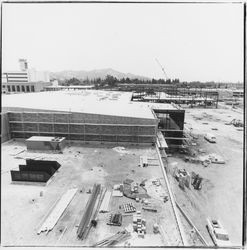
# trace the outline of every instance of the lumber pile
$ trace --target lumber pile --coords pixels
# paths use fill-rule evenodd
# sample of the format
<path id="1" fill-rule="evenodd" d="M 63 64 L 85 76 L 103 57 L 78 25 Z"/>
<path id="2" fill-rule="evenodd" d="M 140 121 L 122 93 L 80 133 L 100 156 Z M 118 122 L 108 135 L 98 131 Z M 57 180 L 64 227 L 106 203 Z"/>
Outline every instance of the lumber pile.
<path id="1" fill-rule="evenodd" d="M 131 235 L 127 230 L 122 230 L 124 231 L 120 231 L 116 233 L 116 234 L 105 239 L 100 241 L 91 247 L 102 247 L 113 246 L 119 243 L 128 239 Z"/>
<path id="2" fill-rule="evenodd" d="M 142 207 L 142 209 L 148 211 L 153 212 L 157 212 L 157 208 L 155 206 L 151 206 L 147 205 L 149 206 L 146 205 Z"/>
<path id="3" fill-rule="evenodd" d="M 86 206 L 85 211 L 82 218 L 78 228 L 77 233 L 78 238 L 82 240 L 86 238 L 88 231 L 90 228 L 90 226 L 92 215 L 97 198 L 100 193 L 101 187 L 101 185 L 99 184 L 94 184 L 92 192 L 90 197 L 88 201 Z"/>
<path id="4" fill-rule="evenodd" d="M 99 213 L 105 213 L 109 211 L 108 209 L 111 197 L 111 191 L 107 191 L 105 194 L 105 195 L 99 210 Z"/>
<path id="5" fill-rule="evenodd" d="M 122 206 L 124 210 L 125 213 L 131 213 L 136 212 L 136 207 L 132 204 L 134 203 L 125 203 L 127 204 L 123 204 Z"/>
<path id="6" fill-rule="evenodd" d="M 117 213 L 115 214 L 110 214 L 109 219 L 107 223 L 107 225 L 120 226 L 122 225 L 122 215 L 121 213 Z"/>
<path id="7" fill-rule="evenodd" d="M 73 198 L 77 191 L 77 188 L 73 188 L 75 189 L 69 189 L 60 199 L 55 205 L 51 212 L 46 219 L 38 231 L 37 234 L 39 234 L 46 231 L 47 233 L 53 229 L 59 219 L 62 215 L 69 204 Z"/>

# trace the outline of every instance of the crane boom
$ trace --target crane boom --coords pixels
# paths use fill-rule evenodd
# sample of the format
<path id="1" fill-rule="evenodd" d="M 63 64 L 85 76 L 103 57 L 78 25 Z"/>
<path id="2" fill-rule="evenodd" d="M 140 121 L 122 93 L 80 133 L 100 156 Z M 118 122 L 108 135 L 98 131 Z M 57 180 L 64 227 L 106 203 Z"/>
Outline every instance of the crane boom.
<path id="1" fill-rule="evenodd" d="M 164 74 L 166 79 L 165 80 L 169 79 L 168 78 L 168 77 L 163 67 L 160 62 L 159 62 L 157 58 L 155 58 L 156 61 L 161 68 Z"/>

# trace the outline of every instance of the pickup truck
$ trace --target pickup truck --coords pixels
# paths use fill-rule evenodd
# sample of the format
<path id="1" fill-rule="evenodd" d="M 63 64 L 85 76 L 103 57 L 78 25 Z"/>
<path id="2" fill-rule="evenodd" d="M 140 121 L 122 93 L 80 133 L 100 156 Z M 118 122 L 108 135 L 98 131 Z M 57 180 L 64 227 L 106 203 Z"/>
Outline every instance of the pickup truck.
<path id="1" fill-rule="evenodd" d="M 232 246 L 232 244 L 229 239 L 228 233 L 227 232 L 223 227 L 219 220 L 213 219 L 209 219 L 208 217 L 207 221 L 207 225 L 206 226 L 211 237 L 216 247 L 217 246 L 222 247 L 222 246 L 226 247 L 227 246 Z"/>

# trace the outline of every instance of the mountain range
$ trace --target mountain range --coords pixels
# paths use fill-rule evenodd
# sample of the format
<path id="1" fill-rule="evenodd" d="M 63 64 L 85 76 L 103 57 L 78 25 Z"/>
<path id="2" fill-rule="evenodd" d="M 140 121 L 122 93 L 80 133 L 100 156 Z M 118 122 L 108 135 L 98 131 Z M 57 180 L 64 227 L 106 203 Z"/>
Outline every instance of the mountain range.
<path id="1" fill-rule="evenodd" d="M 126 73 L 120 72 L 110 68 L 105 68 L 107 69 L 98 69 L 89 71 L 81 70 L 76 71 L 74 70 L 68 70 L 57 72 L 50 72 L 50 77 L 54 79 L 63 80 L 71 79 L 72 78 L 76 78 L 82 80 L 87 79 L 87 78 L 91 80 L 92 79 L 100 78 L 102 79 L 109 75 L 116 77 L 118 79 L 124 78 L 135 79 L 135 78 L 144 80 L 148 80 L 150 78 L 143 76 L 137 75 L 130 73 Z"/>

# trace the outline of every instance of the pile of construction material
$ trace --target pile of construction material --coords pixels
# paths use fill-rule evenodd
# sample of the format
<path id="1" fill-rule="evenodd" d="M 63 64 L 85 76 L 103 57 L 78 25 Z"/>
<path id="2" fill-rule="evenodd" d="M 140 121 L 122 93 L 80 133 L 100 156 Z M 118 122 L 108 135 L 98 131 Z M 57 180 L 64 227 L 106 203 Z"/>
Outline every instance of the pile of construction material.
<path id="1" fill-rule="evenodd" d="M 202 156 L 201 155 L 200 159 L 202 163 L 204 166 L 208 166 L 210 163 L 219 164 L 225 164 L 225 160 L 223 159 L 224 158 L 216 154 L 213 153 L 208 155 Z"/>
<path id="2" fill-rule="evenodd" d="M 92 220 L 95 219 L 92 217 L 96 217 L 93 214 L 94 209 L 96 202 L 101 190 L 101 185 L 99 184 L 94 184 L 92 192 L 90 197 L 88 201 L 86 206 L 85 211 L 82 218 L 78 228 L 77 233 L 78 238 L 82 240 L 86 238 L 88 234 L 91 227 Z"/>
<path id="3" fill-rule="evenodd" d="M 42 232 L 47 232 L 47 233 L 53 229 L 69 204 L 71 202 L 77 191 L 77 188 L 73 189 L 71 189 L 66 192 L 59 200 L 59 201 L 55 203 L 55 205 L 52 210 L 47 217 L 40 228 L 38 229 L 37 234 L 39 234 Z"/>
<path id="4" fill-rule="evenodd" d="M 99 211 L 99 213 L 107 213 L 109 210 L 109 205 L 111 198 L 111 196 L 112 192 L 110 191 L 106 191 L 105 196 L 104 194 L 104 198 L 101 204 Z"/>
<path id="5" fill-rule="evenodd" d="M 194 157 L 186 156 L 184 158 L 185 163 L 186 162 L 196 163 L 200 163 L 203 162 L 199 159 Z"/>
<path id="6" fill-rule="evenodd" d="M 191 183 L 194 188 L 194 189 L 199 190 L 202 188 L 202 179 L 203 179 L 200 175 L 193 172 L 191 174 Z"/>
<path id="7" fill-rule="evenodd" d="M 181 169 L 175 168 L 174 172 L 174 176 L 175 178 L 179 183 L 179 187 L 183 189 L 184 189 L 186 185 L 187 188 L 190 188 L 191 178 L 190 174 L 184 169 Z"/>
<path id="8" fill-rule="evenodd" d="M 133 215 L 133 226 L 134 232 L 135 230 L 138 234 L 138 237 L 144 238 L 144 234 L 146 234 L 146 220 L 144 219 L 142 219 L 141 215 L 141 211 L 137 211 L 137 213 Z"/>
<path id="9" fill-rule="evenodd" d="M 110 214 L 109 219 L 107 223 L 107 225 L 120 226 L 122 225 L 122 215 L 121 213 L 117 213 L 115 214 Z"/>
<path id="10" fill-rule="evenodd" d="M 152 184 L 158 187 L 159 186 L 161 185 L 160 180 L 161 179 L 156 179 L 152 181 Z"/>
<path id="11" fill-rule="evenodd" d="M 138 202 L 143 198 L 148 198 L 147 192 L 145 188 L 143 188 L 143 183 L 141 187 L 141 184 L 139 188 L 138 183 L 134 183 L 134 180 L 129 179 L 125 179 L 123 183 L 123 195 L 129 198 L 134 199 Z"/>
<path id="12" fill-rule="evenodd" d="M 133 182 L 132 184 L 131 182 L 131 192 L 134 193 L 138 193 L 138 184 Z"/>
<path id="13" fill-rule="evenodd" d="M 140 156 L 140 161 L 139 166 L 143 167 L 147 167 L 148 165 L 148 157 L 146 156 Z"/>
<path id="14" fill-rule="evenodd" d="M 224 124 L 227 125 L 232 125 L 236 127 L 243 127 L 243 122 L 241 120 L 237 119 L 234 119 L 230 122 Z"/>
<path id="15" fill-rule="evenodd" d="M 118 232 L 114 235 L 107 238 L 103 240 L 102 240 L 91 247 L 107 247 L 116 245 L 126 240 L 131 236 L 130 232 L 126 231 L 128 230 L 123 230 Z"/>
<path id="16" fill-rule="evenodd" d="M 143 205 L 142 209 L 146 211 L 155 212 L 157 212 L 157 207 L 155 206 L 147 205 Z"/>
<path id="17" fill-rule="evenodd" d="M 124 188 L 123 184 L 118 184 L 114 185 L 114 186 L 112 194 L 113 197 L 122 197 L 123 195 L 123 186 Z"/>
<path id="18" fill-rule="evenodd" d="M 136 207 L 132 204 L 134 203 L 126 203 L 128 204 L 123 204 L 122 206 L 124 210 L 125 213 L 131 213 L 136 212 Z"/>

